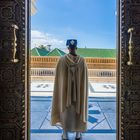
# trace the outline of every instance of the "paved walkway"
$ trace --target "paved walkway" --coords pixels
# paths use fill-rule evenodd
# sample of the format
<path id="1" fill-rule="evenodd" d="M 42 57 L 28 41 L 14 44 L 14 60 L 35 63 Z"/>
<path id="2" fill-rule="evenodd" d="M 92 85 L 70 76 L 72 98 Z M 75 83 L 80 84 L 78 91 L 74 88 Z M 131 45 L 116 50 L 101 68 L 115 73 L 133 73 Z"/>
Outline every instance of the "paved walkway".
<path id="1" fill-rule="evenodd" d="M 89 82 L 89 96 L 92 97 L 116 97 L 116 84 L 114 83 L 97 83 Z M 37 81 L 39 82 L 32 82 L 31 85 L 31 96 L 52 96 L 54 85 L 54 83 L 52 82 L 41 82 Z"/>
<path id="2" fill-rule="evenodd" d="M 101 139 L 108 140 L 116 140 L 116 102 L 115 97 L 107 97 L 101 98 L 103 97 L 89 97 L 88 112 L 88 128 L 87 132 L 83 133 L 83 139 L 81 140 L 103 140 Z M 57 126 L 51 126 L 50 123 L 50 117 L 51 105 L 52 97 L 50 96 L 32 96 L 31 99 L 31 140 L 60 140 L 61 138 L 61 134 L 62 130 L 61 127 Z M 70 136 L 71 140 L 74 140 L 74 135 L 73 133 L 69 133 L 69 138 Z"/>

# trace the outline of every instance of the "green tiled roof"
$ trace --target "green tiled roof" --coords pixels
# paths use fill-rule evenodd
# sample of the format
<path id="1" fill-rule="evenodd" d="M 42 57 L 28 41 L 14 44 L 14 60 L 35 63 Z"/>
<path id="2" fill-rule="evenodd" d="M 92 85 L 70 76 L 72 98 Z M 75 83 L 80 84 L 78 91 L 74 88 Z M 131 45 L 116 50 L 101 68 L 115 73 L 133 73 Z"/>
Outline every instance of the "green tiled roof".
<path id="1" fill-rule="evenodd" d="M 57 48 L 55 48 L 55 49 L 48 53 L 47 56 L 62 56 L 66 54 L 66 53 Z"/>
<path id="2" fill-rule="evenodd" d="M 83 57 L 89 57 L 104 58 L 115 58 L 116 56 L 116 49 L 108 49 L 92 48 L 78 48 L 77 50 L 77 54 L 78 54 Z M 66 54 L 66 53 L 61 50 L 57 48 L 56 48 L 49 52 L 47 49 L 43 48 L 36 48 L 38 47 L 34 48 L 31 51 L 31 55 L 34 56 L 62 56 Z"/>
<path id="3" fill-rule="evenodd" d="M 31 55 L 34 56 L 45 56 L 50 52 L 44 48 L 38 48 L 36 47 L 31 50 Z"/>
<path id="4" fill-rule="evenodd" d="M 77 50 L 77 54 L 78 54 L 83 57 L 95 57 L 100 58 L 98 57 L 103 58 L 115 58 L 116 56 L 116 49 L 105 49 L 91 48 L 78 48 Z"/>

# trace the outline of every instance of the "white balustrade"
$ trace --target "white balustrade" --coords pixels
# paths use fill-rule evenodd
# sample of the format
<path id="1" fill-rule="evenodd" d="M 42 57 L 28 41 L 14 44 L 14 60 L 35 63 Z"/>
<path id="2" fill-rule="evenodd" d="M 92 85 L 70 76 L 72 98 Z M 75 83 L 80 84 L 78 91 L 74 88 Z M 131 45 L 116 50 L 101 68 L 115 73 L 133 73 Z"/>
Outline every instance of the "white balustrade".
<path id="1" fill-rule="evenodd" d="M 116 77 L 116 70 L 106 69 L 89 69 L 88 72 L 89 77 Z M 54 76 L 55 74 L 55 68 L 31 68 L 31 76 Z"/>

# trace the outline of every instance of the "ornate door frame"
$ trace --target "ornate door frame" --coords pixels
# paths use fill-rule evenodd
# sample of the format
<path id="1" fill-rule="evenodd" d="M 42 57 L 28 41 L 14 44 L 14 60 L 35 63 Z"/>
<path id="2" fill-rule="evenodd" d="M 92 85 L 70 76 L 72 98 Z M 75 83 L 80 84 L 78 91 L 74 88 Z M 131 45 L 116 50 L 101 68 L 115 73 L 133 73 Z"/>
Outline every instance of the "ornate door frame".
<path id="1" fill-rule="evenodd" d="M 30 65 L 31 59 L 30 61 L 31 57 L 30 59 L 31 53 L 30 55 L 31 39 L 31 32 L 30 34 L 31 28 L 31 23 L 30 25 L 31 21 L 30 17 L 31 13 L 31 0 L 26 0 L 26 17 L 27 31 L 26 29 L 27 36 L 27 40 L 26 44 L 27 43 L 26 45 L 28 49 L 26 51 L 27 57 L 26 55 L 27 60 L 26 58 L 27 70 L 27 75 L 26 79 L 27 77 L 26 82 L 27 80 L 26 85 L 26 91 L 25 106 L 26 113 L 25 116 L 26 116 L 25 123 L 26 121 L 25 128 L 25 136 L 26 136 L 25 140 L 30 140 L 30 120 L 31 122 L 30 115 L 30 103 L 31 105 L 30 100 L 30 86 L 31 82 L 30 73 Z"/>
<path id="2" fill-rule="evenodd" d="M 121 72 L 120 65 L 120 57 L 121 59 L 120 54 L 121 50 L 120 45 L 121 47 L 120 40 L 120 31 L 121 33 L 120 29 L 121 25 L 120 23 L 121 7 L 120 9 L 121 5 L 121 0 L 117 0 L 117 19 L 116 26 L 117 30 L 116 41 L 116 47 L 117 53 L 116 58 L 117 56 L 117 62 L 116 60 L 117 64 L 117 68 L 116 73 L 117 78 L 116 76 L 116 82 L 117 86 L 115 87 L 117 87 L 116 94 L 117 92 L 116 96 L 117 94 L 116 99 L 116 108 L 117 106 L 116 111 L 116 131 L 117 135 L 116 136 L 116 140 L 121 140 L 121 130 L 120 132 L 121 128 L 121 120 L 120 122 L 121 115 L 120 115 L 121 113 L 120 108 L 121 108 L 120 104 L 121 106 L 120 101 L 121 103 L 120 98 L 120 93 L 121 95 L 120 86 L 120 79 L 121 75 L 120 77 Z"/>
<path id="3" fill-rule="evenodd" d="M 140 138 L 140 85 L 140 52 L 139 54 L 140 48 L 140 0 L 120 0 L 118 5 L 119 7 L 118 26 L 118 56 L 117 60 L 118 60 L 118 68 L 117 74 L 118 84 L 118 108 L 117 106 L 118 113 L 117 118 L 118 116 L 118 124 L 117 122 L 118 130 L 117 128 L 118 136 L 118 140 L 139 140 Z"/>
<path id="4" fill-rule="evenodd" d="M 30 139 L 30 113 L 30 96 L 29 92 L 30 80 L 29 73 L 30 57 L 29 53 L 30 43 L 30 15 L 29 17 L 30 11 L 30 0 L 0 0 L 0 140 L 25 140 Z"/>

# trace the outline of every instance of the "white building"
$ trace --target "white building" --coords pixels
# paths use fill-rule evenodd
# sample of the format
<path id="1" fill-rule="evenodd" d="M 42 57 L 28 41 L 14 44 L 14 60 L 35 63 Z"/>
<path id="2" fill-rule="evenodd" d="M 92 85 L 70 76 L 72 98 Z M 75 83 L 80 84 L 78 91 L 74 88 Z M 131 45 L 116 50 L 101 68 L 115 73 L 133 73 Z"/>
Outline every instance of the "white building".
<path id="1" fill-rule="evenodd" d="M 36 14 L 37 10 L 36 6 L 35 3 L 36 5 L 36 0 L 31 0 L 31 15 L 32 15 Z"/>

